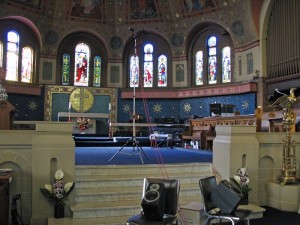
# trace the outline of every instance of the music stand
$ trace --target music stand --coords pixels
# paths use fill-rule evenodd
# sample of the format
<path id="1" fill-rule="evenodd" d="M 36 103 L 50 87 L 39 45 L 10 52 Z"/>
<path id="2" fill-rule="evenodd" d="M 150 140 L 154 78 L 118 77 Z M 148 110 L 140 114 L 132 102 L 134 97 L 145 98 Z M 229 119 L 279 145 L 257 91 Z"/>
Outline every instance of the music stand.
<path id="1" fill-rule="evenodd" d="M 133 150 L 131 155 L 135 155 L 136 150 L 137 148 L 137 153 L 139 154 L 142 164 L 144 164 L 144 162 L 141 153 L 144 155 L 147 160 L 148 160 L 147 156 L 146 155 L 136 138 L 136 128 L 135 124 L 136 120 L 136 114 L 135 110 L 136 106 L 135 107 L 136 93 L 136 85 L 139 74 L 139 69 L 138 71 L 138 76 L 135 76 L 133 82 L 133 112 L 132 117 L 133 133 L 132 137 L 112 156 L 109 160 L 109 162 L 117 155 L 118 155 L 129 142 L 132 141 L 133 146 Z M 134 56 L 136 59 L 137 55 L 137 42 L 138 34 L 136 33 L 134 33 L 134 29 L 133 28 L 129 28 L 129 29 L 132 33 L 132 37 L 134 38 Z M 143 33 L 144 32 L 140 33 L 143 34 Z M 122 153 L 125 154 L 127 153 Z"/>

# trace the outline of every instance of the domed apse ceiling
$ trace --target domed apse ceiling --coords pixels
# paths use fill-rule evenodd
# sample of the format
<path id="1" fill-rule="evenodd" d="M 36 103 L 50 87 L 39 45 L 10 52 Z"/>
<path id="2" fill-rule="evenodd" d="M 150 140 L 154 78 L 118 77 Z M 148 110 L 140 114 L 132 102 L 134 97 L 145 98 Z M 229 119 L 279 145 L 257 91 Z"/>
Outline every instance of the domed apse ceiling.
<path id="1" fill-rule="evenodd" d="M 66 12 L 69 17 L 74 19 L 78 18 L 91 19 L 106 22 L 131 22 L 148 20 L 155 21 L 165 21 L 177 18 L 198 16 L 199 14 L 208 13 L 216 10 L 220 8 L 219 5 L 218 0 L 67 0 L 60 2 L 59 0 L 60 7 L 54 7 L 60 10 Z M 11 0 L 11 2 L 34 8 L 43 11 L 48 10 L 55 1 L 37 0 Z"/>

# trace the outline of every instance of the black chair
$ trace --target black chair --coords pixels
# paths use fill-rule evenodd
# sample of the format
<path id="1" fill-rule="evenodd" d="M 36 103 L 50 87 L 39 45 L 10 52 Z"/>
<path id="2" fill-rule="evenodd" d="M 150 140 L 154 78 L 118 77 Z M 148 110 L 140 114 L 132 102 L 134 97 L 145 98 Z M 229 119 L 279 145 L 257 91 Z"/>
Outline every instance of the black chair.
<path id="1" fill-rule="evenodd" d="M 217 219 L 220 221 L 223 219 L 228 220 L 230 221 L 232 225 L 236 222 L 243 221 L 247 224 L 250 225 L 249 216 L 252 212 L 251 210 L 247 210 L 237 209 L 232 213 L 228 214 L 229 213 L 224 213 L 219 210 L 217 206 L 211 199 L 211 194 L 213 191 L 217 186 L 216 177 L 214 176 L 209 176 L 211 177 L 202 178 L 199 180 L 199 184 L 202 196 L 204 211 L 207 217 L 207 219 L 205 225 L 210 224 L 211 220 L 213 219 Z"/>

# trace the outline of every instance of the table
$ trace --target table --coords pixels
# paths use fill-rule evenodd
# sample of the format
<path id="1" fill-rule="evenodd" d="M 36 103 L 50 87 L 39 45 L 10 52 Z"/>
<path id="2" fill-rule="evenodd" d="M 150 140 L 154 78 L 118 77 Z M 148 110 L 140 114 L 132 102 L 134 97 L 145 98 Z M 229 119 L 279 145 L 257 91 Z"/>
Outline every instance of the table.
<path id="1" fill-rule="evenodd" d="M 161 139 L 166 140 L 167 144 L 167 147 L 169 147 L 169 142 L 171 141 L 172 143 L 172 134 L 166 134 L 152 133 L 154 134 L 150 134 L 149 138 L 151 143 L 151 147 L 157 147 L 157 139 Z"/>

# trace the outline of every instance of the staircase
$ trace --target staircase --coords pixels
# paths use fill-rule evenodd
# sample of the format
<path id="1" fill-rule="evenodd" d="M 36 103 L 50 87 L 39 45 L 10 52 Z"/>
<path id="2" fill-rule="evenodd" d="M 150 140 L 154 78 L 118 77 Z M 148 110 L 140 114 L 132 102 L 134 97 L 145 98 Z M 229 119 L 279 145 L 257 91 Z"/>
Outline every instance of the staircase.
<path id="1" fill-rule="evenodd" d="M 144 177 L 151 177 L 175 179 L 181 180 L 180 181 L 179 206 L 196 201 L 201 201 L 198 181 L 202 177 L 212 175 L 211 168 L 211 164 L 207 163 L 192 163 L 190 164 L 172 164 L 164 165 L 162 169 L 159 165 L 128 165 L 84 166 L 76 166 L 75 174 L 76 178 L 75 195 L 75 204 L 70 208 L 73 212 L 73 218 L 66 219 L 61 224 L 65 225 L 69 224 L 76 225 L 125 225 L 128 218 L 141 212 L 141 206 L 143 183 Z M 167 173 L 164 177 L 162 172 Z M 55 225 L 58 225 L 57 220 Z"/>

